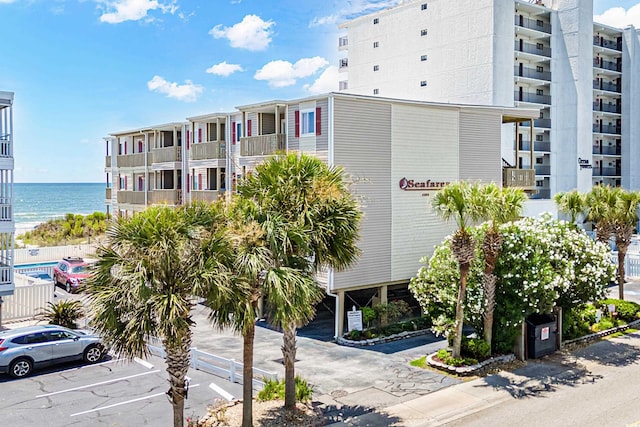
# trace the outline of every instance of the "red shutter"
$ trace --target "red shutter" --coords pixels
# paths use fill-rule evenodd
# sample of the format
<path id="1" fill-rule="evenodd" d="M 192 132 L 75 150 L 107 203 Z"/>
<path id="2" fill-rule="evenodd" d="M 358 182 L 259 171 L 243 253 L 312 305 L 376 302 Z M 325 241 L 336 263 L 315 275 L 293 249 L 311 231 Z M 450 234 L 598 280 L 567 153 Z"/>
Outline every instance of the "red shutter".
<path id="1" fill-rule="evenodd" d="M 199 143 L 202 142 L 202 129 L 200 128 L 198 128 L 198 141 Z"/>
<path id="2" fill-rule="evenodd" d="M 252 120 L 247 120 L 247 136 L 252 136 Z"/>
<path id="3" fill-rule="evenodd" d="M 299 137 L 300 135 L 300 111 L 295 111 L 295 137 Z"/>
<path id="4" fill-rule="evenodd" d="M 198 174 L 198 190 L 202 190 L 203 189 L 202 186 L 202 174 Z"/>
<path id="5" fill-rule="evenodd" d="M 127 152 L 127 143 L 125 139 L 124 144 L 124 153 L 126 156 Z"/>
<path id="6" fill-rule="evenodd" d="M 320 107 L 316 107 L 315 114 L 315 127 L 316 135 L 321 135 L 321 109 Z"/>
<path id="7" fill-rule="evenodd" d="M 236 143 L 236 122 L 232 122 L 232 145 L 235 145 Z"/>
<path id="8" fill-rule="evenodd" d="M 190 147 L 190 140 L 191 132 L 189 131 L 187 131 L 186 138 L 187 151 Z"/>

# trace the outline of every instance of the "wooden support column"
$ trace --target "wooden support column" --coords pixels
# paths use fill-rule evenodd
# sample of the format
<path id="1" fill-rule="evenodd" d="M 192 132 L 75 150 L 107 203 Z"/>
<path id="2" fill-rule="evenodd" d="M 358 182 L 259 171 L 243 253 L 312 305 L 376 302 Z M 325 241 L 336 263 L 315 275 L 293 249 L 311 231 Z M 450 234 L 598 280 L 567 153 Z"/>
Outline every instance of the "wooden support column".
<path id="1" fill-rule="evenodd" d="M 338 309 L 336 313 L 337 318 L 338 330 L 338 337 L 342 336 L 344 332 L 344 328 L 345 306 L 345 291 L 337 291 L 338 299 Z"/>
<path id="2" fill-rule="evenodd" d="M 380 299 L 380 304 L 382 304 L 386 305 L 388 302 L 388 287 L 389 286 L 385 285 L 378 288 L 378 295 Z M 382 326 L 386 326 L 388 323 L 388 317 L 385 313 L 380 320 Z"/>

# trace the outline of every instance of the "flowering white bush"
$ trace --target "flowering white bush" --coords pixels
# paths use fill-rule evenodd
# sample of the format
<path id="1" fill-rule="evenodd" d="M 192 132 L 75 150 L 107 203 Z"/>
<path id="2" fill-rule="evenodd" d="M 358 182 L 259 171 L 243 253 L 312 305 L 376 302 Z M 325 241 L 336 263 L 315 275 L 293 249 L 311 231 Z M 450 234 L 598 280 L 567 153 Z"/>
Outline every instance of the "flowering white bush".
<path id="1" fill-rule="evenodd" d="M 501 253 L 496 264 L 496 306 L 494 318 L 494 334 L 497 346 L 500 340 L 506 346 L 510 345 L 514 330 L 531 313 L 549 313 L 555 305 L 566 308 L 603 298 L 608 284 L 615 279 L 615 266 L 611 263 L 609 246 L 596 242 L 567 222 L 554 220 L 548 214 L 538 218 L 527 218 L 501 226 L 503 241 Z M 421 260 L 426 264 L 411 281 L 410 288 L 423 309 L 435 318 L 454 318 L 459 275 L 458 266 L 450 250 L 450 237 L 435 249 L 432 258 Z M 481 284 L 484 260 L 479 246 L 468 279 L 467 298 L 465 306 L 465 322 L 480 332 L 482 327 L 482 313 L 484 305 Z M 472 232 L 477 241 L 481 243 L 487 224 L 473 228 Z"/>

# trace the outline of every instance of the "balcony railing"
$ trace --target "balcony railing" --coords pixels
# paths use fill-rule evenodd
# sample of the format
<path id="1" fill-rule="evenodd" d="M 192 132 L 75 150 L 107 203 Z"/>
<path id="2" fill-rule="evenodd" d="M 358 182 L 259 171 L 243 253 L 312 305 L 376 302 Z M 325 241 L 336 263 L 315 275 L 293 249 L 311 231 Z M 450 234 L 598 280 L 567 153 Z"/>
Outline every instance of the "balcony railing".
<path id="1" fill-rule="evenodd" d="M 621 149 L 620 147 L 610 146 L 601 146 L 595 145 L 597 146 L 593 146 L 592 154 L 611 155 L 621 155 Z"/>
<path id="2" fill-rule="evenodd" d="M 219 159 L 223 159 L 226 158 L 226 142 L 212 142 L 198 143 L 192 144 L 190 148 L 190 156 L 191 160 Z"/>
<path id="3" fill-rule="evenodd" d="M 535 141 L 534 146 L 534 151 L 550 152 L 550 141 Z M 529 141 L 520 141 L 518 145 L 520 151 L 529 151 L 531 146 Z"/>
<path id="4" fill-rule="evenodd" d="M 622 51 L 622 43 L 620 42 L 609 40 L 606 39 L 598 36 L 594 36 L 593 38 L 593 42 L 594 46 L 599 46 L 614 50 L 621 51 Z"/>
<path id="5" fill-rule="evenodd" d="M 105 166 L 106 168 L 110 168 L 111 166 L 111 161 L 112 157 L 110 156 L 106 156 L 105 161 Z"/>
<path id="6" fill-rule="evenodd" d="M 145 192 L 141 191 L 135 191 L 119 190 L 117 193 L 117 200 L 119 204 L 130 204 L 145 205 Z"/>
<path id="7" fill-rule="evenodd" d="M 347 47 L 348 45 L 348 36 L 342 36 L 338 38 L 339 45 L 338 47 L 343 49 Z"/>
<path id="8" fill-rule="evenodd" d="M 530 169 L 503 168 L 503 186 L 508 187 L 531 188 L 535 187 L 535 170 Z"/>
<path id="9" fill-rule="evenodd" d="M 263 135 L 241 138 L 241 156 L 261 156 L 274 154 L 279 151 L 284 151 L 286 144 L 286 134 L 271 134 L 267 135 Z"/>
<path id="10" fill-rule="evenodd" d="M 538 55 L 547 57 L 551 58 L 551 48 L 538 44 L 533 44 L 520 41 L 515 41 L 514 47 L 516 51 Z"/>
<path id="11" fill-rule="evenodd" d="M 111 200 L 112 196 L 112 188 L 106 188 L 105 191 L 105 199 L 107 200 Z"/>
<path id="12" fill-rule="evenodd" d="M 621 89 L 619 85 L 613 83 L 594 80 L 593 83 L 593 87 L 594 89 L 605 90 L 607 91 L 621 93 Z"/>
<path id="13" fill-rule="evenodd" d="M 135 154 L 117 155 L 117 167 L 134 167 L 145 166 L 145 153 L 133 153 Z M 151 157 L 150 154 L 147 158 L 147 166 L 151 164 Z"/>
<path id="14" fill-rule="evenodd" d="M 594 67 L 613 71 L 622 72 L 622 65 L 615 62 L 605 60 L 597 58 L 594 58 L 593 63 Z"/>
<path id="15" fill-rule="evenodd" d="M 210 202 L 214 202 L 218 200 L 220 196 L 220 192 L 217 190 L 191 190 L 191 197 L 192 201 Z"/>
<path id="16" fill-rule="evenodd" d="M 344 69 L 348 67 L 348 58 L 343 58 L 339 59 L 339 69 Z"/>
<path id="17" fill-rule="evenodd" d="M 540 95 L 526 92 L 514 91 L 514 97 L 515 101 L 527 102 L 543 104 L 551 104 L 551 95 Z"/>
<path id="18" fill-rule="evenodd" d="M 610 177 L 617 176 L 621 176 L 621 170 L 620 168 L 612 167 L 594 167 L 592 173 L 593 176 L 605 176 Z"/>
<path id="19" fill-rule="evenodd" d="M 612 113 L 616 113 L 620 114 L 621 112 L 621 108 L 619 105 L 611 104 L 606 104 L 598 102 L 594 102 L 593 105 L 593 110 L 596 111 L 607 112 Z"/>
<path id="20" fill-rule="evenodd" d="M 525 17 L 521 15 L 515 15 L 515 25 L 526 28 L 535 30 L 549 34 L 552 32 L 551 24 L 547 22 L 540 20 L 536 20 Z"/>
<path id="21" fill-rule="evenodd" d="M 151 153 L 153 158 L 152 163 L 176 162 L 181 161 L 181 146 L 172 146 L 170 147 L 166 147 L 153 149 Z"/>
<path id="22" fill-rule="evenodd" d="M 181 205 L 182 203 L 182 194 L 181 190 L 177 189 L 155 189 L 149 193 L 149 203 L 154 204 Z"/>
<path id="23" fill-rule="evenodd" d="M 12 210 L 12 206 L 9 199 L 0 199 L 0 222 L 8 222 L 13 220 Z"/>
<path id="24" fill-rule="evenodd" d="M 551 119 L 534 119 L 534 127 L 539 128 L 551 128 Z M 528 127 L 530 126 L 530 122 L 523 122 L 519 125 L 524 127 Z"/>
<path id="25" fill-rule="evenodd" d="M 514 75 L 521 77 L 531 78 L 548 81 L 551 81 L 551 73 L 543 71 L 538 71 L 532 68 L 515 66 L 514 69 Z"/>
<path id="26" fill-rule="evenodd" d="M 600 133 L 617 134 L 621 134 L 621 128 L 618 126 L 609 125 L 597 124 L 593 124 L 593 132 Z"/>
<path id="27" fill-rule="evenodd" d="M 531 195 L 531 199 L 550 199 L 550 189 L 539 188 L 536 193 L 535 193 Z"/>
<path id="28" fill-rule="evenodd" d="M 550 166 L 535 165 L 535 171 L 536 175 L 550 175 Z"/>

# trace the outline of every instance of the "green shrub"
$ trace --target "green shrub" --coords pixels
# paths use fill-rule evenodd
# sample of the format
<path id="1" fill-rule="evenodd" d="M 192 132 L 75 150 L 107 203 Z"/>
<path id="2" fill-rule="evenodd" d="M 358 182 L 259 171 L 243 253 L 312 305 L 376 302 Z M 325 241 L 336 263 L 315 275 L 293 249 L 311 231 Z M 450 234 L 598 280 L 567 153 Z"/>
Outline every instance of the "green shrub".
<path id="1" fill-rule="evenodd" d="M 369 307 L 362 307 L 361 312 L 362 310 L 363 321 L 367 326 L 367 328 L 371 327 L 371 322 L 377 319 L 377 314 L 375 310 L 373 308 Z"/>
<path id="2" fill-rule="evenodd" d="M 77 300 L 61 300 L 55 303 L 48 302 L 47 307 L 40 312 L 39 317 L 49 322 L 49 324 L 53 324 L 73 329 L 78 328 L 76 323 L 84 314 L 84 308 L 82 303 Z"/>
<path id="3" fill-rule="evenodd" d="M 562 332 L 564 341 L 578 338 L 592 333 L 591 326 L 595 323 L 596 315 L 596 307 L 591 304 L 586 304 L 563 310 Z"/>
<path id="4" fill-rule="evenodd" d="M 611 317 L 602 317 L 598 323 L 592 325 L 591 330 L 594 332 L 599 332 L 616 327 L 622 325 L 626 324 L 623 319 L 618 319 Z"/>
<path id="5" fill-rule="evenodd" d="M 484 339 L 478 338 L 472 338 L 462 337 L 462 343 L 461 352 L 463 355 L 471 357 L 475 359 L 482 360 L 487 359 L 491 354 L 491 350 L 489 345 Z"/>
<path id="6" fill-rule="evenodd" d="M 473 365 L 478 363 L 478 360 L 473 358 L 468 357 L 460 358 L 453 358 L 448 350 L 442 349 L 437 352 L 437 358 L 441 360 L 445 364 L 451 366 L 457 367 L 462 366 L 468 366 Z"/>
<path id="7" fill-rule="evenodd" d="M 362 337 L 362 331 L 356 330 L 351 330 L 348 334 L 348 339 L 353 340 L 360 340 Z"/>
<path id="8" fill-rule="evenodd" d="M 598 303 L 599 308 L 606 310 L 607 306 L 611 304 L 615 305 L 616 309 L 617 317 L 626 321 L 626 322 L 630 322 L 639 318 L 640 308 L 640 304 L 630 301 L 621 300 L 617 299 L 605 299 Z"/>
<path id="9" fill-rule="evenodd" d="M 273 380 L 264 378 L 265 387 L 258 393 L 257 398 L 260 401 L 280 400 L 284 400 L 285 396 L 285 384 L 284 380 Z M 307 381 L 296 375 L 295 379 L 296 401 L 301 402 L 306 402 L 312 399 L 313 391 L 313 387 L 307 383 Z"/>

